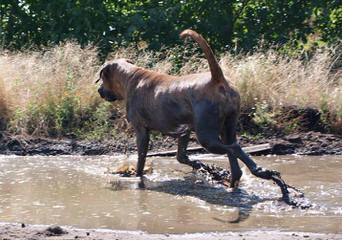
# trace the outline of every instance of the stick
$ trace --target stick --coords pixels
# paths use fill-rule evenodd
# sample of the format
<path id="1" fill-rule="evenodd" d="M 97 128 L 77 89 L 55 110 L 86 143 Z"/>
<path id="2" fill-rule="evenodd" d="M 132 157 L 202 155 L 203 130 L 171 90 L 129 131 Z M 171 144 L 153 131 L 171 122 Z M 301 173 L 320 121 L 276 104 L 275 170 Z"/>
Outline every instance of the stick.
<path id="1" fill-rule="evenodd" d="M 264 144 L 262 144 L 246 147 L 243 148 L 243 150 L 247 153 L 251 154 L 265 151 L 271 149 L 271 145 L 268 143 Z M 175 156 L 177 152 L 177 150 L 171 150 L 167 151 L 157 152 L 147 154 L 147 157 L 158 156 Z M 199 146 L 197 147 L 195 147 L 187 148 L 187 152 L 199 152 L 205 150 L 203 147 Z"/>

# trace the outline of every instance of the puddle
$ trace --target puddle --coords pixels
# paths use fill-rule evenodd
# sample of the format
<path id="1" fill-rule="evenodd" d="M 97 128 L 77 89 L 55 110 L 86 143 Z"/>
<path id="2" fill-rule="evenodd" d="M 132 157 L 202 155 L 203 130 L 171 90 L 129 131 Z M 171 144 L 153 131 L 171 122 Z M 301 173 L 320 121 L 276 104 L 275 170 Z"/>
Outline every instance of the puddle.
<path id="1" fill-rule="evenodd" d="M 105 228 L 121 230 L 140 230 L 152 233 L 173 233 L 246 230 L 281 230 L 338 233 L 342 233 L 342 181 L 341 176 L 342 156 L 289 156 L 255 157 L 256 161 L 266 167 L 280 171 L 286 182 L 303 190 L 314 206 L 307 210 L 294 209 L 278 201 L 281 196 L 280 190 L 272 182 L 256 179 L 245 170 L 239 190 L 233 191 L 218 187 L 195 184 L 183 177 L 190 177 L 191 168 L 180 164 L 173 158 L 151 158 L 155 171 L 149 178 L 154 183 L 145 190 L 128 189 L 115 191 L 109 188 L 108 179 L 104 172 L 124 157 L 120 156 L 111 157 L 107 156 L 85 157 L 73 156 L 51 157 L 34 157 L 0 156 L 0 222 L 22 222 L 32 224 L 49 224 L 70 225 L 82 228 Z M 195 155 L 190 158 L 205 160 L 227 168 L 228 161 L 225 157 L 210 155 Z"/>

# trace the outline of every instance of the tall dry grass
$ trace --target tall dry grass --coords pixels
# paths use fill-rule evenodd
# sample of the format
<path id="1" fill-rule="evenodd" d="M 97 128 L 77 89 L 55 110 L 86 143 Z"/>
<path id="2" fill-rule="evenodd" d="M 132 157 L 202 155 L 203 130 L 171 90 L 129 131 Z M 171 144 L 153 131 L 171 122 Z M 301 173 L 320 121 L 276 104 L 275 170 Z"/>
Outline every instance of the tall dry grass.
<path id="1" fill-rule="evenodd" d="M 336 69 L 332 70 L 334 63 L 338 60 L 339 56 L 333 54 L 328 50 L 316 52 L 309 61 L 304 61 L 297 58 L 283 56 L 271 50 L 265 53 L 256 53 L 247 57 L 243 56 L 233 57 L 228 55 L 222 56 L 222 65 L 226 74 L 237 87 L 240 91 L 242 99 L 242 105 L 246 107 L 252 107 L 261 102 L 265 102 L 274 108 L 285 106 L 294 105 L 301 107 L 311 107 L 336 113 L 342 115 L 342 73 L 341 69 Z"/>
<path id="2" fill-rule="evenodd" d="M 96 49 L 90 48 L 81 49 L 76 43 L 66 43 L 42 52 L 0 53 L 0 121 L 7 122 L 7 129 L 14 133 L 56 136 L 78 131 L 85 132 L 93 131 L 92 137 L 100 138 L 110 128 L 108 120 L 108 112 L 111 106 L 99 98 L 94 83 L 100 64 L 97 57 Z M 326 49 L 317 51 L 310 60 L 304 61 L 298 58 L 284 56 L 272 50 L 246 55 L 233 55 L 226 53 L 221 56 L 221 65 L 230 82 L 238 88 L 241 94 L 243 109 L 251 109 L 262 105 L 273 111 L 284 106 L 295 105 L 299 107 L 313 107 L 318 109 L 327 116 L 326 121 L 342 126 L 342 69 L 332 69 L 336 61 L 340 61 L 338 53 Z M 132 59 L 137 65 L 172 74 L 184 74 L 208 70 L 208 65 L 201 52 L 191 45 L 184 48 L 178 47 L 157 52 L 150 51 L 133 47 L 119 49 L 108 57 L 109 59 L 123 57 Z"/>
<path id="3" fill-rule="evenodd" d="M 73 43 L 66 43 L 41 52 L 19 52 L 15 53 L 5 52 L 0 54 L 0 78 L 3 82 L 0 85 L 0 97 L 1 115 L 5 115 L 9 118 L 8 127 L 11 132 L 22 134 L 51 135 L 58 135 L 66 129 L 70 127 L 75 126 L 84 113 L 88 111 L 92 106 L 100 101 L 96 93 L 96 87 L 94 84 L 94 78 L 99 66 L 96 49 L 88 48 L 82 49 L 77 45 Z"/>

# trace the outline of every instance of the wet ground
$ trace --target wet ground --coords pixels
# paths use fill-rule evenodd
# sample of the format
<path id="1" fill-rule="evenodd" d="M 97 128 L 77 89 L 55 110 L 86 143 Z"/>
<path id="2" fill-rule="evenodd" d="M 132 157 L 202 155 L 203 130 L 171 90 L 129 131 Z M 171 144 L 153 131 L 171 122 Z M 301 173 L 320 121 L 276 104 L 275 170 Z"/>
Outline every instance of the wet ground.
<path id="1" fill-rule="evenodd" d="M 285 156 L 255 157 L 256 161 L 266 167 L 280 171 L 287 182 L 303 190 L 314 206 L 306 210 L 295 209 L 279 201 L 281 195 L 279 189 L 270 182 L 257 179 L 245 170 L 240 187 L 236 191 L 211 185 L 194 177 L 189 167 L 180 164 L 173 158 L 151 158 L 154 170 L 152 175 L 147 176 L 146 186 L 144 190 L 134 188 L 134 184 L 123 184 L 123 187 L 112 186 L 109 182 L 113 180 L 112 176 L 104 174 L 108 167 L 112 167 L 127 161 L 134 161 L 134 156 L 128 158 L 121 156 L 112 157 L 108 156 L 86 157 L 75 156 L 39 157 L 0 156 L 0 222 L 16 222 L 28 224 L 49 224 L 68 225 L 80 228 L 102 228 L 120 230 L 138 230 L 150 233 L 181 233 L 239 231 L 271 230 L 325 233 L 342 233 L 342 181 L 341 176 L 342 156 L 299 156 L 289 155 Z M 193 155 L 191 159 L 200 159 L 223 166 L 228 165 L 225 157 L 210 155 Z"/>
<path id="2" fill-rule="evenodd" d="M 99 141 L 78 140 L 71 138 L 60 139 L 27 137 L 23 136 L 13 136 L 0 133 L 0 154 L 13 155 L 96 155 L 110 155 L 127 152 L 136 153 L 136 142 L 135 135 L 130 135 L 123 133 L 107 140 Z M 274 133 L 263 137 L 259 135 L 255 136 L 240 136 L 239 141 L 243 147 L 258 144 L 269 143 L 272 147 L 267 151 L 262 152 L 262 154 L 273 154 L 280 155 L 289 154 L 312 155 L 342 155 L 342 136 L 311 131 L 309 132 L 302 132 L 287 135 Z M 177 142 L 174 138 L 157 136 L 158 137 L 152 137 L 149 146 L 149 153 L 173 149 L 177 149 Z M 199 146 L 194 135 L 192 135 L 190 141 L 190 146 Z M 198 152 L 205 153 L 204 150 Z"/>

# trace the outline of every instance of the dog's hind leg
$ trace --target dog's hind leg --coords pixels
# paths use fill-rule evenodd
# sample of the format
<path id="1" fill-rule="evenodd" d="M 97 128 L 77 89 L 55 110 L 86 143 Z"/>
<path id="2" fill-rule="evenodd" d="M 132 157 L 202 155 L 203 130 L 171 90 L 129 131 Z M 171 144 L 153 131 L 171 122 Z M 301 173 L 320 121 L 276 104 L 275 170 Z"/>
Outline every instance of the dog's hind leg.
<path id="1" fill-rule="evenodd" d="M 186 149 L 187 149 L 188 144 L 190 135 L 190 131 L 189 131 L 178 137 L 178 143 L 177 158 L 178 162 L 188 165 L 194 168 L 194 169 L 198 169 L 201 168 L 202 164 L 200 161 L 192 161 L 188 158 Z"/>
<path id="2" fill-rule="evenodd" d="M 229 145 L 223 144 L 219 138 L 219 134 L 222 127 L 221 121 L 220 119 L 218 106 L 211 102 L 207 101 L 204 101 L 195 106 L 195 115 L 194 122 L 197 138 L 201 145 L 210 152 L 216 154 L 227 154 L 232 156 L 232 161 L 234 168 L 237 168 L 235 159 L 236 157 L 242 160 L 244 164 L 248 167 L 252 174 L 258 177 L 265 179 L 272 179 L 272 177 L 279 174 L 278 172 L 265 169 L 259 166 L 245 153 L 237 142 L 232 143 Z"/>
<path id="3" fill-rule="evenodd" d="M 268 179 L 268 180 L 275 176 L 279 176 L 280 174 L 279 172 L 272 170 L 268 170 L 257 165 L 250 156 L 243 151 L 240 145 L 237 145 L 234 149 L 234 155 L 235 155 L 248 167 L 252 174 L 260 178 L 264 179 Z"/>
<path id="4" fill-rule="evenodd" d="M 222 140 L 224 144 L 232 144 L 236 142 L 237 141 L 236 136 L 236 131 L 237 115 L 235 114 L 234 113 L 232 117 L 227 117 L 225 121 L 221 136 Z M 230 186 L 233 187 L 237 187 L 239 183 L 240 179 L 242 175 L 242 172 L 237 159 L 236 155 L 234 155 L 230 150 L 227 154 L 229 160 L 231 172 L 231 177 Z"/>
<path id="5" fill-rule="evenodd" d="M 219 113 L 219 107 L 215 103 L 205 100 L 204 100 L 194 105 L 194 126 L 197 138 L 200 144 L 207 150 L 212 153 L 217 154 L 226 154 L 230 151 L 232 146 L 223 144 L 219 138 L 223 124 L 224 119 L 220 118 Z"/>
<path id="6" fill-rule="evenodd" d="M 135 128 L 135 131 L 137 136 L 136 141 L 137 139 L 138 156 L 137 169 L 136 176 L 140 176 L 139 177 L 143 176 L 143 172 L 146 158 L 148 148 L 149 140 L 149 131 L 145 128 Z"/>

